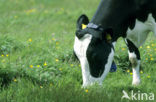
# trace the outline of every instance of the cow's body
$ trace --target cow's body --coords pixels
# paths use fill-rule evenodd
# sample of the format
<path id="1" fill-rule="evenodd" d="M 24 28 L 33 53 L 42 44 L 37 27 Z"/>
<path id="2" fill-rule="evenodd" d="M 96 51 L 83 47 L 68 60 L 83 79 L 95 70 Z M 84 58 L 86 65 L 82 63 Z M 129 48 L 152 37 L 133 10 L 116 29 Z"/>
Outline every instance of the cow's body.
<path id="1" fill-rule="evenodd" d="M 136 20 L 136 22 L 135 26 L 132 30 L 130 29 L 127 30 L 127 34 L 126 38 L 133 42 L 136 47 L 140 47 L 145 41 L 150 31 L 152 31 L 156 37 L 156 25 L 155 20 L 152 16 L 152 14 L 149 14 L 147 20 L 144 22 L 142 22 L 138 20 Z"/>
<path id="2" fill-rule="evenodd" d="M 82 70 L 83 82 L 83 86 L 91 85 L 92 83 L 97 82 L 101 84 L 104 79 L 109 71 L 113 60 L 114 54 L 114 47 L 116 42 L 119 37 L 123 37 L 124 38 L 128 48 L 129 55 L 129 59 L 132 65 L 133 71 L 133 81 L 132 83 L 137 86 L 140 82 L 139 68 L 140 66 L 140 54 L 138 49 L 145 41 L 149 32 L 152 31 L 156 36 L 156 21 L 155 23 L 156 15 L 156 0 L 102 0 L 96 13 L 92 19 L 90 23 L 92 23 L 94 27 L 90 26 L 83 30 L 82 31 L 81 26 L 79 26 L 77 34 L 75 38 L 74 51 L 80 61 Z M 88 23 L 85 16 L 79 18 L 78 23 L 79 24 L 85 23 L 86 24 Z M 111 42 L 107 41 L 106 37 L 104 36 L 108 33 L 111 33 L 112 38 Z M 102 25 L 97 28 L 93 28 L 97 25 Z"/>

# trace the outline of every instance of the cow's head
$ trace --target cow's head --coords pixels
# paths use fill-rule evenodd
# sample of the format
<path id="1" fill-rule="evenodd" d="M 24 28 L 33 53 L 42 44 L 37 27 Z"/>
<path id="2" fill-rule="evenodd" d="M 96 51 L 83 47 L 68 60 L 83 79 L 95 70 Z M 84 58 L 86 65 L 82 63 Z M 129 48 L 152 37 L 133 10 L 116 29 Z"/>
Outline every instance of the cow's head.
<path id="1" fill-rule="evenodd" d="M 88 17 L 84 15 L 81 15 L 77 21 L 77 27 L 75 39 L 74 48 L 74 52 L 75 54 L 78 58 L 81 64 L 82 72 L 83 73 L 90 74 L 88 75 L 90 76 L 86 75 L 91 78 L 92 77 L 96 79 L 96 78 L 100 78 L 104 79 L 104 78 L 109 71 L 111 66 L 114 54 L 114 51 L 112 43 L 111 38 L 113 34 L 112 30 L 111 29 L 107 29 L 102 31 L 90 28 L 85 28 L 85 27 L 89 22 Z M 83 78 L 83 82 L 84 80 L 89 80 L 91 79 L 84 78 Z M 82 77 L 86 77 L 87 76 L 82 75 L 84 76 Z M 85 72 L 88 71 L 90 72 Z"/>

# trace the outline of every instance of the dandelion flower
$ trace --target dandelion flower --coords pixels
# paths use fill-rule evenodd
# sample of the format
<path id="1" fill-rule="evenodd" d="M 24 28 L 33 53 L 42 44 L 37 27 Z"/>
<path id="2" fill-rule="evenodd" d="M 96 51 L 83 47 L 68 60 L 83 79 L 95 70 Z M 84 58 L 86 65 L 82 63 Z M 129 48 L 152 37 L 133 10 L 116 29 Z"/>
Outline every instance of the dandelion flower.
<path id="1" fill-rule="evenodd" d="M 31 12 L 32 13 L 36 12 L 36 9 L 29 9 L 31 10 L 27 10 L 26 13 L 28 16 Z"/>
<path id="2" fill-rule="evenodd" d="M 156 45 L 152 44 L 152 48 L 153 47 Z"/>
<path id="3" fill-rule="evenodd" d="M 59 42 L 56 42 L 56 45 L 59 45 Z"/>
<path id="4" fill-rule="evenodd" d="M 30 38 L 27 40 L 30 42 L 32 42 L 32 39 Z"/>
<path id="5" fill-rule="evenodd" d="M 47 63 L 45 61 L 44 66 L 47 66 Z"/>
<path id="6" fill-rule="evenodd" d="M 19 17 L 18 16 L 14 16 L 15 19 Z"/>
<path id="7" fill-rule="evenodd" d="M 150 74 L 149 76 L 148 74 L 147 78 L 151 78 Z"/>
<path id="8" fill-rule="evenodd" d="M 60 71 L 62 71 L 62 68 L 59 68 Z"/>
<path id="9" fill-rule="evenodd" d="M 81 67 L 80 63 L 79 66 L 80 67 Z"/>
<path id="10" fill-rule="evenodd" d="M 15 78 L 12 80 L 15 82 L 17 82 L 17 79 Z"/>
<path id="11" fill-rule="evenodd" d="M 52 37 L 52 41 L 55 41 L 57 39 L 53 38 Z"/>
<path id="12" fill-rule="evenodd" d="M 153 56 L 151 53 L 150 56 Z"/>
<path id="13" fill-rule="evenodd" d="M 41 65 L 37 65 L 37 68 L 41 67 L 39 66 Z"/>
<path id="14" fill-rule="evenodd" d="M 86 89 L 85 92 L 88 93 L 88 89 Z"/>
<path id="15" fill-rule="evenodd" d="M 141 74 L 143 74 L 143 71 L 140 71 Z"/>
<path id="16" fill-rule="evenodd" d="M 127 70 L 128 74 L 130 71 L 131 70 Z"/>
<path id="17" fill-rule="evenodd" d="M 6 54 L 6 58 L 7 57 L 10 55 Z"/>
<path id="18" fill-rule="evenodd" d="M 52 82 L 51 84 L 50 82 L 50 86 L 53 86 Z"/>
<path id="19" fill-rule="evenodd" d="M 131 75 L 133 75 L 132 71 L 130 74 Z"/>
<path id="20" fill-rule="evenodd" d="M 4 57 L 3 53 L 1 56 Z"/>
<path id="21" fill-rule="evenodd" d="M 40 86 L 41 90 L 43 87 L 44 86 Z"/>
<path id="22" fill-rule="evenodd" d="M 60 61 L 58 60 L 60 59 L 55 59 L 56 62 Z"/>
<path id="23" fill-rule="evenodd" d="M 123 51 L 127 49 L 123 48 L 122 48 Z"/>
<path id="24" fill-rule="evenodd" d="M 147 46 L 148 49 L 150 49 L 150 46 Z"/>
<path id="25" fill-rule="evenodd" d="M 155 59 L 151 57 L 150 60 L 153 61 Z"/>
<path id="26" fill-rule="evenodd" d="M 33 65 L 28 66 L 31 68 L 33 68 Z"/>
<path id="27" fill-rule="evenodd" d="M 69 66 L 73 67 L 75 65 L 72 64 Z"/>

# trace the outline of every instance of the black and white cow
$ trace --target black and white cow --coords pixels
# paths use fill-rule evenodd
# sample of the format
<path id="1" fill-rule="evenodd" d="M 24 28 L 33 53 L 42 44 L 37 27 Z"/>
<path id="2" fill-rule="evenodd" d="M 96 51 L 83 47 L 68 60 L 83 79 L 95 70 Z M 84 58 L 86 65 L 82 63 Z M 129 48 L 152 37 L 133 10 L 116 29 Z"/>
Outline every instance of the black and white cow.
<path id="1" fill-rule="evenodd" d="M 140 66 L 140 54 L 138 49 L 145 41 L 147 37 L 147 35 L 152 31 L 156 36 L 156 0 L 102 0 L 94 16 L 90 22 L 89 21 L 87 16 L 83 15 L 81 15 L 77 21 L 77 29 L 75 39 L 74 48 L 74 52 L 75 54 L 78 58 L 81 64 L 82 73 L 83 81 L 83 85 L 84 87 L 90 85 L 91 85 L 96 82 L 100 84 L 102 84 L 102 82 L 108 73 L 110 69 L 113 60 L 114 54 L 114 47 L 116 42 L 119 37 L 123 37 L 124 38 L 128 48 L 129 59 L 132 65 L 133 71 L 133 79 L 132 84 L 137 86 L 140 82 L 139 68 Z M 86 29 L 82 29 L 82 24 L 87 25 Z"/>

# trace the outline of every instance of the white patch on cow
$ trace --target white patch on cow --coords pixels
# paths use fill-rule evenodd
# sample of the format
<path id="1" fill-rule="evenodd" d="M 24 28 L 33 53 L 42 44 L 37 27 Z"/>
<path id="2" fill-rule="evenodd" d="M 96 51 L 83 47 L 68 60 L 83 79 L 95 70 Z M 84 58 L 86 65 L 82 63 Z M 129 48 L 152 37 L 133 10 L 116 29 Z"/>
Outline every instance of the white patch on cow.
<path id="1" fill-rule="evenodd" d="M 128 29 L 127 34 L 127 39 L 128 39 L 134 43 L 136 47 L 140 47 L 145 41 L 150 31 L 151 32 L 152 31 L 156 37 L 156 24 L 155 20 L 152 16 L 152 14 L 149 14 L 147 21 L 145 22 L 144 23 L 138 20 L 136 20 L 136 23 L 134 29 L 130 30 L 132 29 Z"/>
<path id="2" fill-rule="evenodd" d="M 138 60 L 137 65 L 134 69 L 133 67 L 133 78 L 132 85 L 139 85 L 141 81 L 140 78 L 140 60 Z"/>
<path id="3" fill-rule="evenodd" d="M 139 72 L 140 66 L 140 60 L 137 60 L 136 55 L 133 51 L 133 53 L 128 52 L 129 54 L 129 59 L 132 65 L 133 73 L 133 78 L 132 85 L 139 85 L 140 83 L 140 70 Z"/>
<path id="4" fill-rule="evenodd" d="M 108 57 L 107 62 L 105 66 L 105 69 L 102 75 L 100 76 L 102 77 L 97 78 L 93 77 L 90 73 L 89 68 L 89 64 L 86 56 L 86 52 L 90 42 L 92 38 L 93 37 L 89 34 L 86 34 L 83 38 L 79 39 L 76 37 L 75 36 L 74 51 L 80 61 L 81 65 L 82 73 L 83 83 L 83 87 L 85 87 L 93 84 L 97 82 L 98 84 L 102 85 L 102 83 L 104 79 L 110 70 L 111 66 L 114 56 L 114 51 L 112 48 L 111 51 Z"/>
<path id="5" fill-rule="evenodd" d="M 116 42 L 112 42 L 113 46 L 114 48 L 116 44 Z"/>
<path id="6" fill-rule="evenodd" d="M 92 38 L 92 35 L 88 34 L 86 34 L 82 37 L 84 38 L 79 39 L 76 37 L 75 36 L 74 51 L 78 58 L 81 64 L 82 74 L 83 82 L 83 86 L 88 86 L 90 83 L 89 77 L 90 79 L 89 65 L 87 60 L 86 53 L 87 49 Z"/>

